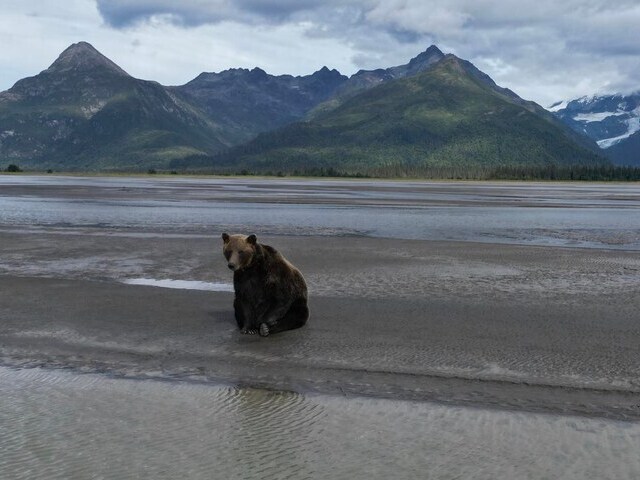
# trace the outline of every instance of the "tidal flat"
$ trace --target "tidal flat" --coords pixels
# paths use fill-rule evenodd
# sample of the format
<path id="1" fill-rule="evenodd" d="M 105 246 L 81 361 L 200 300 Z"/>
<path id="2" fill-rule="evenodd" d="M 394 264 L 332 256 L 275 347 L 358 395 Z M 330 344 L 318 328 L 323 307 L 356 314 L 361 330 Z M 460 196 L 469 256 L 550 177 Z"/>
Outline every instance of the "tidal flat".
<path id="1" fill-rule="evenodd" d="M 430 478 L 638 478 L 640 469 L 635 453 L 640 449 L 640 319 L 640 186 L 604 184 L 350 181 L 24 176 L 0 176 L 0 407 L 0 473 L 3 478 L 116 478 L 120 468 L 151 478 L 208 478 L 216 468 L 230 478 L 364 478 L 377 477 L 414 478 L 427 470 Z M 309 283 L 311 318 L 306 328 L 263 339 L 239 335 L 233 318 L 231 276 L 222 257 L 220 233 L 256 233 L 260 241 L 276 247 L 301 269 Z"/>

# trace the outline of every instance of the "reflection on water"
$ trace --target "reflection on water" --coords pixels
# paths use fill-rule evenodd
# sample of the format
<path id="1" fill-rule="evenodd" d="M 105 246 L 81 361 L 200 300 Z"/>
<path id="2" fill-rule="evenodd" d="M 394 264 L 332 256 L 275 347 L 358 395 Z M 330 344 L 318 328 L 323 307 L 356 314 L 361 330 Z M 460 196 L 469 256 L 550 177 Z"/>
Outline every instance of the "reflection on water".
<path id="1" fill-rule="evenodd" d="M 475 409 L 400 401 L 303 395 L 254 389 L 155 381 L 138 381 L 36 369 L 16 370 L 0 367 L 0 479 L 140 478 L 173 479 L 390 478 L 495 478 L 632 479 L 640 478 L 640 424 L 591 419 Z"/>
<path id="2" fill-rule="evenodd" d="M 234 290 L 233 284 L 227 283 L 184 280 L 161 279 L 143 278 L 132 278 L 128 279 L 124 279 L 123 283 L 131 285 L 141 285 L 158 287 L 163 288 L 182 289 L 225 292 L 233 292 Z"/>

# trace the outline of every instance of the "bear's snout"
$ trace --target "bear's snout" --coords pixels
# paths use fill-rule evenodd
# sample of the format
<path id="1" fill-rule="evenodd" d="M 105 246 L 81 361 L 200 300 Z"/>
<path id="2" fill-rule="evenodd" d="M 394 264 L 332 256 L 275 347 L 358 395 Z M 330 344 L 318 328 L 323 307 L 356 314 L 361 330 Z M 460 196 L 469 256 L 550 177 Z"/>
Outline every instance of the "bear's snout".
<path id="1" fill-rule="evenodd" d="M 235 269 L 235 265 L 231 263 L 230 264 L 229 262 L 228 267 L 230 270 L 234 270 Z"/>

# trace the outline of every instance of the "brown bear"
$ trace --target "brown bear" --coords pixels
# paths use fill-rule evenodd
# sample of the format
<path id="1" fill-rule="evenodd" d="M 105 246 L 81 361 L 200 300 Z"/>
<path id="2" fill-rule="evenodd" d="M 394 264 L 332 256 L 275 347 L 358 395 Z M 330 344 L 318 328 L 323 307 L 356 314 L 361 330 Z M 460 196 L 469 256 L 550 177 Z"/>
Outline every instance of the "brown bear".
<path id="1" fill-rule="evenodd" d="M 223 233 L 223 252 L 230 269 L 234 271 L 234 288 L 235 292 L 234 307 L 236 321 L 242 333 L 247 334 L 258 333 L 262 336 L 301 327 L 305 324 L 309 316 L 307 287 L 301 272 L 289 262 L 276 250 L 270 246 L 258 243 L 255 235 L 231 235 Z"/>

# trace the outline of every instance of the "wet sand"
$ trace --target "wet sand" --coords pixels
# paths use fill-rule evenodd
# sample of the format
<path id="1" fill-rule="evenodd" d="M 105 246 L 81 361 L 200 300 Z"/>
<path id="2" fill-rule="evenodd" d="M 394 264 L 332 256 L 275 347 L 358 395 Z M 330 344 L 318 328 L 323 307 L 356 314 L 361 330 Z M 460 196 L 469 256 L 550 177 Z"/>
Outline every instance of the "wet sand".
<path id="1" fill-rule="evenodd" d="M 231 279 L 219 250 L 221 240 L 208 235 L 141 235 L 126 229 L 99 233 L 69 229 L 24 230 L 0 229 L 3 256 L 0 263 L 0 359 L 3 365 L 58 367 L 136 378 L 164 378 L 329 394 L 438 402 L 445 404 L 640 420 L 640 363 L 637 359 L 640 342 L 640 254 L 635 252 L 355 237 L 265 236 L 259 240 L 277 247 L 301 269 L 309 282 L 311 318 L 307 327 L 264 339 L 239 334 L 233 318 L 231 293 L 124 284 L 125 280 L 145 278 L 229 283 Z"/>

